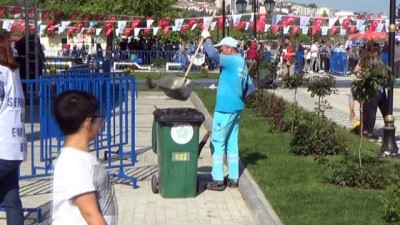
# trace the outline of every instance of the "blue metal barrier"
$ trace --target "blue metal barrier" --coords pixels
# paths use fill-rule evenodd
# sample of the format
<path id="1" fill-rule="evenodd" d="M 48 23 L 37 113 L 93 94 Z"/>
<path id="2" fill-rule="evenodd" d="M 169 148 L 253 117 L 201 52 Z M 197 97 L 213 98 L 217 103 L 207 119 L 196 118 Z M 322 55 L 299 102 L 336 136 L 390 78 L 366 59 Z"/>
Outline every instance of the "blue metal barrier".
<path id="1" fill-rule="evenodd" d="M 346 74 L 348 70 L 348 66 L 347 53 L 345 52 L 331 52 L 330 65 L 330 72 L 333 74 L 341 75 L 345 75 Z"/>
<path id="2" fill-rule="evenodd" d="M 66 90 L 80 90 L 89 92 L 93 94 L 99 99 L 100 107 L 100 112 L 104 114 L 106 122 L 103 126 L 99 135 L 92 145 L 90 150 L 99 160 L 103 162 L 108 169 L 117 168 L 118 172 L 116 176 L 132 181 L 133 188 L 137 188 L 137 181 L 135 177 L 127 176 L 124 171 L 125 167 L 130 166 L 134 166 L 136 162 L 135 141 L 135 79 L 127 74 L 119 73 L 90 73 L 88 74 L 71 74 L 52 76 L 43 76 L 36 80 L 23 80 L 22 82 L 25 88 L 26 99 L 26 130 L 28 141 L 28 150 L 29 154 L 27 163 L 30 164 L 30 172 L 21 171 L 21 179 L 36 178 L 50 175 L 52 171 L 54 161 L 62 144 L 63 139 L 62 135 L 57 126 L 51 112 L 52 101 L 55 96 Z"/>

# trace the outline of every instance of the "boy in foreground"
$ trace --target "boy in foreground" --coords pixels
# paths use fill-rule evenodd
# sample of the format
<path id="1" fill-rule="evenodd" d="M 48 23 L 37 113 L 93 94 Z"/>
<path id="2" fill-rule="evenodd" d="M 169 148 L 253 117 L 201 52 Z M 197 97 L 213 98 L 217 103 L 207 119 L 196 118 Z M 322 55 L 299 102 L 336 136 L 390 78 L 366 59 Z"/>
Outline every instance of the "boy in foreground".
<path id="1" fill-rule="evenodd" d="M 83 224 L 96 225 L 113 225 L 117 224 L 116 211 L 116 202 L 114 190 L 112 186 L 110 178 L 106 172 L 95 157 L 89 153 L 89 143 L 95 139 L 99 132 L 104 117 L 98 113 L 99 107 L 98 100 L 92 95 L 83 91 L 72 90 L 60 94 L 55 100 L 53 106 L 53 111 L 55 119 L 60 129 L 65 136 L 64 144 L 60 151 L 60 154 L 55 165 L 53 181 L 53 192 L 52 225 L 79 225 Z"/>

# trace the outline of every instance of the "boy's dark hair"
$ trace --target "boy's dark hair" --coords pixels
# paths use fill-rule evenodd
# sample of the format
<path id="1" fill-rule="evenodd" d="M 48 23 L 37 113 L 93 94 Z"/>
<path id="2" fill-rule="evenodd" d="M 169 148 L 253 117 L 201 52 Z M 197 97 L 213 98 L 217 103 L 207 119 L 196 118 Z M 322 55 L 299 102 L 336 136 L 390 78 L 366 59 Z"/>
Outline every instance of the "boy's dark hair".
<path id="1" fill-rule="evenodd" d="M 53 103 L 53 113 L 56 121 L 61 131 L 66 135 L 74 134 L 79 130 L 83 122 L 89 117 L 95 117 L 99 115 L 98 111 L 99 107 L 98 101 L 95 96 L 90 93 L 77 90 L 70 90 L 62 93 L 56 97 Z"/>

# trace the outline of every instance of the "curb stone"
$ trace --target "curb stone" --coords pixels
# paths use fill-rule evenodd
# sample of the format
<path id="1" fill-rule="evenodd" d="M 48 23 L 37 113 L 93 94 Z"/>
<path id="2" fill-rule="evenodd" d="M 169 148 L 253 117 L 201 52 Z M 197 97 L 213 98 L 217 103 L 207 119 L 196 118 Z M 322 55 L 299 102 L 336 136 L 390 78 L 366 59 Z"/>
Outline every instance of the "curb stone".
<path id="1" fill-rule="evenodd" d="M 238 188 L 246 203 L 249 207 L 252 213 L 254 218 L 259 225 L 283 225 L 283 224 L 273 209 L 272 205 L 268 202 L 265 196 L 256 183 L 241 161 L 240 162 L 240 168 L 241 174 Z M 211 116 L 196 93 L 193 92 L 190 97 L 190 99 L 195 107 L 201 112 L 205 115 L 205 121 L 204 123 L 207 130 L 212 131 L 212 118 Z"/>

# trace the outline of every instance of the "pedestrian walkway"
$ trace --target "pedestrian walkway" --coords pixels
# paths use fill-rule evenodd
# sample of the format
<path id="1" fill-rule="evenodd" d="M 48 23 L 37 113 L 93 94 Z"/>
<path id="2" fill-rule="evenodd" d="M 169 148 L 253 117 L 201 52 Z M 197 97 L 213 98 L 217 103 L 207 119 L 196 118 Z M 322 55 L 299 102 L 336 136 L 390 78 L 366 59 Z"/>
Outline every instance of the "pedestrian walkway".
<path id="1" fill-rule="evenodd" d="M 350 88 L 337 88 L 338 93 L 330 95 L 325 98 L 329 104 L 331 108 L 326 110 L 325 115 L 334 122 L 341 126 L 349 129 L 352 125 L 352 121 L 349 120 L 349 98 Z M 318 97 L 312 98 L 306 87 L 302 87 L 297 89 L 297 97 L 298 105 L 307 110 L 313 112 L 315 108 L 318 101 Z M 396 137 L 397 145 L 400 146 L 400 106 L 398 103 L 400 100 L 400 89 L 396 87 L 394 88 L 393 105 L 393 114 L 395 118 L 396 133 Z M 289 89 L 279 88 L 275 90 L 268 90 L 272 93 L 273 92 L 278 96 L 289 102 L 293 102 L 294 96 L 294 89 Z M 384 121 L 382 115 L 378 109 L 376 119 L 375 131 L 378 136 L 382 137 L 383 133 Z M 359 118 L 359 104 L 355 104 L 355 111 L 358 118 Z M 336 79 L 347 79 L 342 77 Z"/>
<path id="2" fill-rule="evenodd" d="M 136 166 L 126 170 L 127 175 L 137 176 L 139 188 L 135 189 L 126 181 L 115 177 L 114 181 L 118 204 L 118 225 L 206 225 L 210 224 L 249 225 L 257 224 L 252 212 L 246 203 L 238 188 L 228 188 L 222 192 L 204 190 L 205 183 L 210 179 L 211 159 L 209 144 L 205 144 L 198 161 L 198 171 L 200 182 L 200 189 L 197 197 L 184 199 L 165 199 L 158 194 L 153 194 L 151 187 L 151 176 L 157 173 L 157 156 L 151 149 L 151 133 L 153 117 L 152 113 L 156 108 L 169 108 L 173 107 L 184 108 L 195 108 L 191 100 L 185 101 L 178 101 L 168 98 L 162 92 L 139 92 L 136 104 L 136 150 L 138 157 Z M 42 224 L 50 224 L 51 196 L 51 178 L 42 179 L 24 180 L 20 182 L 23 206 L 29 208 L 41 207 L 42 211 Z M 26 213 L 25 225 L 36 224 L 36 213 Z M 0 225 L 6 224 L 4 211 L 0 215 Z M 200 140 L 207 131 L 203 125 L 200 130 Z"/>

